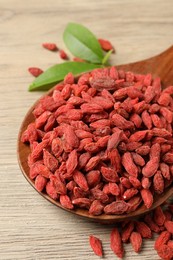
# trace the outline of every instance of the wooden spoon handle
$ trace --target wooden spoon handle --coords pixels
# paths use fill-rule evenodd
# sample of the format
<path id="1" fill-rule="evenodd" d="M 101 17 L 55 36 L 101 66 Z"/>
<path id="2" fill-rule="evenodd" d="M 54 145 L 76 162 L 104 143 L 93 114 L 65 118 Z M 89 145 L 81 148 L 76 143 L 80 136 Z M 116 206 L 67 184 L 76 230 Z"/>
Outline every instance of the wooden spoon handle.
<path id="1" fill-rule="evenodd" d="M 158 75 L 161 79 L 165 87 L 173 84 L 173 46 L 172 46 L 164 52 L 157 56 L 156 57 L 156 71 Z"/>
<path id="2" fill-rule="evenodd" d="M 170 85 L 173 84 L 173 46 L 172 46 L 160 54 L 145 60 L 132 63 L 124 65 L 117 66 L 119 70 L 121 68 L 127 71 L 129 70 L 137 73 L 144 74 L 150 73 L 155 77 L 160 77 L 162 81 L 163 86 L 165 87 Z"/>

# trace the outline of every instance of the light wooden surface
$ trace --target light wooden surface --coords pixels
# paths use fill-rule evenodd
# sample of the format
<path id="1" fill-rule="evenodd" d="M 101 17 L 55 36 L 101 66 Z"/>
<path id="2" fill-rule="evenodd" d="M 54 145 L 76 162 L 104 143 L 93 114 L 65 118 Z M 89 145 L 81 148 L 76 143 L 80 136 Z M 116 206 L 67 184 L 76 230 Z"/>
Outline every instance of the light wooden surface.
<path id="1" fill-rule="evenodd" d="M 31 66 L 38 66 L 44 69 L 60 61 L 57 54 L 46 51 L 41 47 L 41 43 L 48 41 L 56 42 L 59 46 L 64 48 L 62 34 L 67 23 L 71 21 L 82 23 L 93 31 L 98 37 L 106 38 L 113 42 L 117 50 L 117 54 L 111 58 L 113 64 L 117 64 L 135 61 L 155 55 L 173 44 L 172 32 L 173 28 L 173 0 L 147 0 L 143 1 L 135 0 L 109 0 L 105 1 L 93 0 L 84 1 L 78 0 L 38 0 L 23 1 L 19 0 L 0 0 L 0 120 L 0 260 L 13 260 L 18 259 L 25 260 L 50 260 L 54 259 L 71 260 L 78 260 L 99 259 L 91 252 L 88 241 L 88 235 L 93 234 L 102 239 L 105 252 L 105 259 L 112 260 L 116 258 L 110 250 L 109 241 L 110 232 L 112 227 L 87 222 L 57 208 L 46 201 L 28 184 L 22 175 L 17 162 L 16 144 L 19 127 L 25 114 L 34 101 L 41 96 L 41 92 L 28 93 L 27 89 L 33 78 L 27 73 L 27 68 Z M 153 248 L 154 239 L 144 241 L 143 249 L 140 255 L 135 254 L 131 249 L 131 245 L 125 245 L 126 255 L 124 259 L 159 259 Z"/>

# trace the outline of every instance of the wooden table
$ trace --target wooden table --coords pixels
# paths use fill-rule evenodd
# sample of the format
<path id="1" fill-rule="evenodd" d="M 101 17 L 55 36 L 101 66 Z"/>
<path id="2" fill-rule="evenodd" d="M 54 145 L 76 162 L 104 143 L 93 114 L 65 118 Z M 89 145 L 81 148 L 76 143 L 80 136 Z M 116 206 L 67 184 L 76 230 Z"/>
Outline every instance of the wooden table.
<path id="1" fill-rule="evenodd" d="M 41 96 L 42 92 L 34 92 L 30 93 L 26 90 L 33 79 L 26 69 L 31 66 L 37 66 L 45 69 L 54 64 L 61 61 L 57 54 L 47 51 L 40 46 L 44 42 L 56 42 L 60 48 L 65 48 L 62 39 L 62 33 L 67 23 L 71 21 L 83 24 L 92 30 L 97 37 L 109 39 L 116 46 L 117 54 L 112 56 L 111 60 L 112 64 L 117 64 L 135 61 L 152 56 L 161 52 L 173 44 L 172 34 L 173 30 L 173 0 L 147 0 L 143 1 L 133 0 L 109 0 L 105 1 L 93 0 L 84 1 L 76 0 L 44 0 L 40 1 L 34 0 L 27 1 L 17 0 L 0 0 L 0 93 L 1 97 L 0 106 L 0 205 L 0 260 L 48 260 L 59 259 L 78 260 L 99 259 L 91 251 L 88 241 L 90 233 L 102 238 L 105 252 L 105 259 L 116 259 L 110 249 L 109 238 L 111 227 L 92 223 L 85 221 L 59 209 L 49 203 L 36 193 L 34 189 L 29 185 L 22 175 L 17 162 L 16 145 L 19 128 L 25 114 L 34 101 Z M 139 255 L 135 254 L 129 244 L 125 246 L 126 254 L 125 259 L 159 259 L 153 248 L 154 239 L 144 241 L 142 253 Z"/>

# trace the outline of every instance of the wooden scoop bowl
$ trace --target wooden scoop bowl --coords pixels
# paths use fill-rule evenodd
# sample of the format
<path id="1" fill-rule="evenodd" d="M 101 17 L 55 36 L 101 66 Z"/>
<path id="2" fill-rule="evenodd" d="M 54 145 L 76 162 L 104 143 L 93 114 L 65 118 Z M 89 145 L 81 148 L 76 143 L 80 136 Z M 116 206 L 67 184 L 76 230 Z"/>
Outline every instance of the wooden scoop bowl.
<path id="1" fill-rule="evenodd" d="M 160 77 L 162 81 L 162 85 L 164 88 L 169 85 L 173 84 L 173 46 L 162 53 L 158 55 L 148 59 L 141 61 L 133 63 L 122 65 L 118 65 L 116 69 L 122 69 L 126 71 L 131 71 L 142 74 L 151 73 L 155 77 Z M 153 205 L 149 210 L 143 205 L 139 207 L 136 211 L 127 214 L 119 215 L 107 215 L 103 214 L 99 216 L 95 216 L 89 215 L 88 211 L 83 209 L 69 210 L 63 207 L 59 202 L 55 201 L 46 194 L 42 192 L 39 193 L 49 201 L 55 205 L 65 210 L 90 220 L 97 222 L 109 224 L 120 221 L 128 219 L 137 217 L 150 211 L 160 205 L 170 197 L 173 193 L 173 186 L 170 186 L 165 190 L 163 194 L 155 196 Z M 30 109 L 26 115 L 21 126 L 18 137 L 18 161 L 23 174 L 29 183 L 35 188 L 34 183 L 29 177 L 29 167 L 27 163 L 27 159 L 29 152 L 30 154 L 30 149 L 28 145 L 24 144 L 19 140 L 21 140 L 21 136 L 23 132 L 26 128 L 28 124 L 34 121 L 34 118 L 32 112 L 35 106 L 39 102 L 37 101 Z M 47 95 L 51 95 L 54 89 L 52 89 L 45 94 Z"/>

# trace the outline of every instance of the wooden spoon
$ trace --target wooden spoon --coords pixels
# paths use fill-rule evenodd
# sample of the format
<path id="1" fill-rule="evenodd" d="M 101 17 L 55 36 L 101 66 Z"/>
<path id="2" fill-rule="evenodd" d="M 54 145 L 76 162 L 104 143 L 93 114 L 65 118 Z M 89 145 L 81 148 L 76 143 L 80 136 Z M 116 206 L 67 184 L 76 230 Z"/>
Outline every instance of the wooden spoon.
<path id="1" fill-rule="evenodd" d="M 162 81 L 162 84 L 164 88 L 169 85 L 173 84 L 173 46 L 172 46 L 164 52 L 154 57 L 141 61 L 133 63 L 122 65 L 118 65 L 116 69 L 122 69 L 126 71 L 131 71 L 142 74 L 151 73 L 155 77 L 160 77 Z M 136 211 L 126 214 L 120 215 L 107 215 L 103 214 L 99 216 L 93 216 L 89 215 L 88 211 L 83 209 L 69 210 L 63 207 L 59 202 L 55 201 L 43 192 L 39 192 L 42 196 L 55 205 L 65 210 L 90 220 L 102 223 L 106 223 L 110 224 L 116 222 L 128 219 L 137 217 L 150 211 L 160 205 L 170 197 L 173 193 L 173 187 L 171 186 L 165 190 L 163 194 L 155 196 L 153 205 L 150 209 L 146 209 L 144 205 L 140 206 Z M 32 112 L 38 101 L 30 108 L 30 109 L 26 115 L 21 126 L 20 131 L 18 137 L 18 161 L 23 174 L 29 183 L 35 188 L 34 181 L 29 178 L 29 167 L 27 163 L 27 158 L 30 152 L 30 149 L 28 145 L 24 144 L 20 141 L 23 131 L 27 128 L 28 124 L 34 121 L 34 118 Z M 45 95 L 51 95 L 54 89 L 52 89 Z"/>

